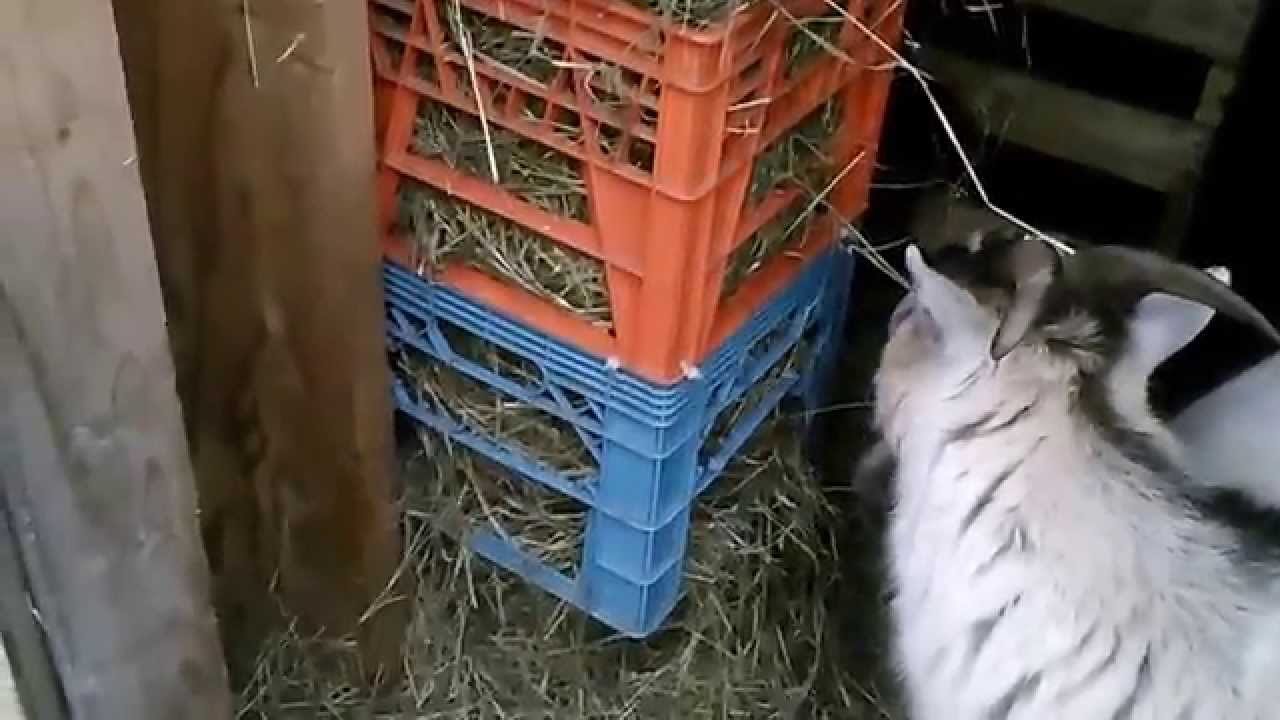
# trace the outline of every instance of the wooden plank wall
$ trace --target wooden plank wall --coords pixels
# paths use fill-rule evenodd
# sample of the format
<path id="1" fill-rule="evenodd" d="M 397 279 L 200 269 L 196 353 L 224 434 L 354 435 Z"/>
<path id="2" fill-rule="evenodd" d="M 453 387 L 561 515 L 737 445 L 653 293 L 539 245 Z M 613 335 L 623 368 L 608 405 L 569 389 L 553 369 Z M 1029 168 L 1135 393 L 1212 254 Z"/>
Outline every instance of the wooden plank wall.
<path id="1" fill-rule="evenodd" d="M 392 416 L 383 335 L 379 245 L 376 240 L 373 195 L 375 156 L 365 3 L 300 0 L 115 0 L 146 190 L 203 512 L 203 528 L 215 578 L 217 603 L 234 672 L 248 668 L 256 642 L 280 617 L 273 587 L 286 612 L 333 634 L 359 633 L 372 670 L 396 657 L 407 607 L 393 602 L 366 623 L 359 618 L 383 593 L 400 556 L 392 470 Z"/>
<path id="2" fill-rule="evenodd" d="M 1023 0 L 1023 2 L 1079 17 L 1098 25 L 1155 39 L 1192 49 L 1219 62 L 1234 65 L 1240 56 L 1259 9 L 1260 0 Z"/>
<path id="3" fill-rule="evenodd" d="M 965 98 L 972 106 L 990 118 L 1005 139 L 1066 161 L 1105 171 L 1145 187 L 1165 192 L 1198 163 L 1210 131 L 1202 126 L 1032 78 L 1028 74 L 980 63 L 951 52 L 922 48 L 921 61 L 945 85 Z"/>
<path id="4" fill-rule="evenodd" d="M 935 48 L 922 48 L 919 63 L 966 102 L 970 109 L 1012 143 L 1073 164 L 1096 170 L 1165 195 L 1165 209 L 1155 245 L 1169 253 L 1176 253 L 1182 242 L 1199 183 L 1201 168 L 1215 138 L 1224 103 L 1235 85 L 1235 68 L 1259 10 L 1259 0 L 1024 0 L 1020 4 L 1082 19 L 1098 27 L 1183 48 L 1206 58 L 1212 65 L 1202 87 L 1194 88 L 1201 100 L 1193 117 L 1176 117 L 1134 107 L 1121 100 L 1100 97 L 1032 76 L 1030 72 L 1002 67 Z M 1086 38 L 1077 52 L 1091 52 Z"/>
<path id="5" fill-rule="evenodd" d="M 0 3 L 0 477 L 6 515 L 11 520 L 36 611 L 71 715 L 77 719 L 128 720 L 227 718 L 231 710 L 226 675 L 209 598 L 207 568 L 196 523 L 196 500 L 165 330 L 165 319 L 140 182 L 116 38 L 109 5 L 91 0 L 10 0 Z M 9 628 L 25 619 L 8 614 Z"/>

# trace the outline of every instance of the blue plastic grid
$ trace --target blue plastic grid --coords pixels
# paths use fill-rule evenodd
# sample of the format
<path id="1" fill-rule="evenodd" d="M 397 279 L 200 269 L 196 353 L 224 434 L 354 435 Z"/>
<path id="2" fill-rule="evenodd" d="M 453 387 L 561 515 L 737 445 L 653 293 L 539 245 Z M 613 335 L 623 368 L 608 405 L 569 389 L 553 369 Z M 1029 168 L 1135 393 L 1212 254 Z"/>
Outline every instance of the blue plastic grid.
<path id="1" fill-rule="evenodd" d="M 838 247 L 818 258 L 681 383 L 657 386 L 488 308 L 443 285 L 432 283 L 389 261 L 384 268 L 391 349 L 424 354 L 483 385 L 571 424 L 596 462 L 598 473 L 569 477 L 510 446 L 454 420 L 447 411 L 418 396 L 397 376 L 394 389 L 397 406 L 402 413 L 532 480 L 579 501 L 589 508 L 580 567 L 572 579 L 520 550 L 518 541 L 489 528 L 473 527 L 467 541 L 474 551 L 523 577 L 630 637 L 645 637 L 658 628 L 679 600 L 692 504 L 785 396 L 798 395 L 810 410 L 821 402 L 834 344 L 842 328 L 854 261 L 850 251 Z M 729 428 L 710 457 L 702 457 L 716 418 L 748 392 L 802 341 L 809 341 L 805 360 L 797 370 L 781 374 L 769 392 Z M 446 326 L 493 344 L 527 361 L 540 375 L 537 383 L 500 375 L 454 350 L 446 336 Z"/>

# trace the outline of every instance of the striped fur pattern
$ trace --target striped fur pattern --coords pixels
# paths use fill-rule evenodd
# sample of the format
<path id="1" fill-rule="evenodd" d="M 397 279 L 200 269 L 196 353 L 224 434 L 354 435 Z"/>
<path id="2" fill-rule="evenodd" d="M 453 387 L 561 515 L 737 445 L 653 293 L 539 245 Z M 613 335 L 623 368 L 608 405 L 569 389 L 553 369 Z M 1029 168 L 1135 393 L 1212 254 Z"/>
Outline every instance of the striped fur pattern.
<path id="1" fill-rule="evenodd" d="M 913 247 L 907 251 L 912 290 L 895 315 L 876 381 L 876 421 L 894 467 L 894 504 L 889 537 L 896 647 L 914 720 L 1121 720 L 1259 720 L 1280 714 L 1280 558 L 1216 516 L 1201 487 L 1185 474 L 1175 440 L 1146 409 L 1145 389 L 1132 389 L 1179 342 L 1158 330 L 1185 308 L 1177 299 L 1156 294 L 1129 303 L 1080 295 L 1059 282 L 1046 294 L 1030 333 L 997 361 L 991 344 L 1015 297 L 1009 278 L 999 276 L 998 246 L 941 257 L 930 267 Z M 1212 312 L 1183 324 L 1181 332 L 1195 335 Z"/>

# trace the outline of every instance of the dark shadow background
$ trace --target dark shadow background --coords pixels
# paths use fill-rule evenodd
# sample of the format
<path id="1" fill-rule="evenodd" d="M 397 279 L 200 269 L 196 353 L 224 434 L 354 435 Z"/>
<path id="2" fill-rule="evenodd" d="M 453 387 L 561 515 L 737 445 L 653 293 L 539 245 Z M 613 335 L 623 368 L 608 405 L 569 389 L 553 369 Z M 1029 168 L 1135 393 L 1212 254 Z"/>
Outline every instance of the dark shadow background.
<path id="1" fill-rule="evenodd" d="M 996 30 L 988 13 L 967 11 L 956 0 L 925 0 L 908 4 L 908 40 L 1019 69 L 1027 70 L 1034 76 L 1142 108 L 1183 118 L 1193 117 L 1211 61 L 1188 50 L 1099 27 L 1054 13 L 1014 5 L 995 11 Z M 1269 169 L 1265 158 L 1279 157 L 1280 116 L 1267 98 L 1266 69 L 1280 67 L 1276 4 L 1264 2 L 1240 67 L 1237 87 L 1226 104 L 1223 121 L 1208 154 L 1180 257 L 1199 266 L 1222 264 L 1232 269 L 1234 286 L 1274 322 L 1280 323 L 1280 304 L 1273 266 L 1269 264 L 1275 184 L 1253 175 Z M 1166 204 L 1162 195 L 1115 178 L 982 137 L 979 118 L 970 118 L 938 85 L 934 86 L 990 194 L 1001 205 L 1030 223 L 1102 242 L 1152 246 L 1160 234 Z M 923 94 L 912 78 L 900 74 L 891 95 L 866 230 L 874 241 L 883 242 L 902 237 L 908 210 L 921 191 L 917 183 L 958 181 L 964 171 Z M 1193 344 L 1158 371 L 1152 397 L 1160 411 L 1174 412 L 1227 377 L 1260 360 L 1272 350 L 1256 332 L 1219 317 Z M 848 336 L 851 355 L 863 355 L 883 342 L 881 327 L 900 290 L 864 262 L 853 289 Z M 867 358 L 849 358 L 853 375 L 844 378 L 865 387 Z M 901 266 L 901 247 L 887 252 L 892 263 Z"/>

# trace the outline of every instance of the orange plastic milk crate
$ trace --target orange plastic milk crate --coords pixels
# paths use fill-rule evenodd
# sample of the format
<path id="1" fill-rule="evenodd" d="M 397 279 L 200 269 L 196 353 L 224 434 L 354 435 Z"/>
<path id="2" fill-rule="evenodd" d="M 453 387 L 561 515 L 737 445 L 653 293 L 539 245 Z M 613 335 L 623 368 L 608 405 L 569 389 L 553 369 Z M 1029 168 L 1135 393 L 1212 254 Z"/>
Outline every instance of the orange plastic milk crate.
<path id="1" fill-rule="evenodd" d="M 706 27 L 691 27 L 620 0 L 369 0 L 380 154 L 378 197 L 388 258 L 419 271 L 429 264 L 402 220 L 402 193 L 407 186 L 427 188 L 484 216 L 511 223 L 601 267 L 608 304 L 589 316 L 567 308 L 553 296 L 461 260 L 430 269 L 433 278 L 497 310 L 660 385 L 678 382 L 834 241 L 842 224 L 856 220 L 865 208 L 892 70 L 889 54 L 866 31 L 893 47 L 901 34 L 902 0 L 759 0 Z M 512 139 L 563 158 L 576 173 L 586 200 L 570 215 L 495 181 L 510 170 L 492 152 Z M 821 114 L 834 130 L 816 151 L 828 173 L 808 192 L 786 179 L 761 188 L 770 152 Z M 424 149 L 418 135 L 431 115 L 437 121 L 478 125 L 485 137 L 472 166 Z M 768 228 L 785 227 L 786 243 L 743 270 L 735 256 L 752 251 Z M 478 18 L 486 31 L 465 29 Z"/>

